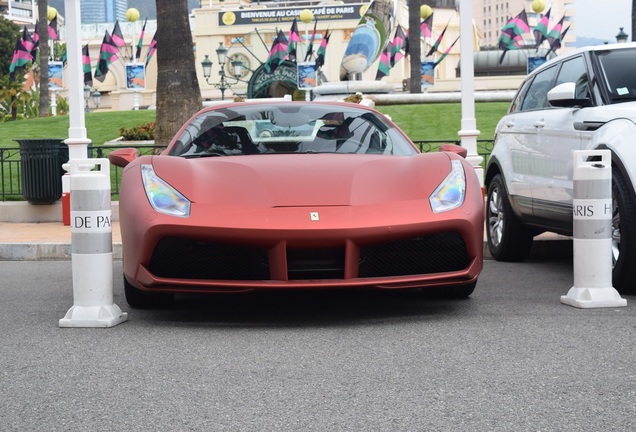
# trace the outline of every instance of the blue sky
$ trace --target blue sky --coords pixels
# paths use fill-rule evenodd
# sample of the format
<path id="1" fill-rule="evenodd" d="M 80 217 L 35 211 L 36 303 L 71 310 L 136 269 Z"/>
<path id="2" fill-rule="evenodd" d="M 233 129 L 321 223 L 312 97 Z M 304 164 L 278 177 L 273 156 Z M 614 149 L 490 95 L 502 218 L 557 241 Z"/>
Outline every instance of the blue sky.
<path id="1" fill-rule="evenodd" d="M 575 0 L 576 13 L 574 19 L 576 25 L 578 37 L 583 37 L 596 38 L 612 42 L 616 41 L 615 37 L 618 33 L 620 27 L 624 27 L 624 31 L 629 34 L 629 38 L 631 41 L 631 0 L 607 0 L 603 1 L 595 0 Z"/>

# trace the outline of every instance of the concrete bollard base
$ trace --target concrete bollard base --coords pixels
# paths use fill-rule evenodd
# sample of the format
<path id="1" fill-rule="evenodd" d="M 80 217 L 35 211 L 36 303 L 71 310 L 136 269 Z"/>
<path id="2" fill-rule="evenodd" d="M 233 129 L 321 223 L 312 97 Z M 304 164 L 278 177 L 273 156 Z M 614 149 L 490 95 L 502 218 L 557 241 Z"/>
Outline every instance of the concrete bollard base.
<path id="1" fill-rule="evenodd" d="M 128 314 L 122 311 L 115 303 L 111 305 L 89 306 L 81 306 L 75 305 L 70 308 L 65 317 L 59 320 L 59 327 L 66 328 L 84 328 L 88 327 L 97 328 L 109 328 L 124 322 L 128 319 Z"/>
<path id="2" fill-rule="evenodd" d="M 627 306 L 627 300 L 622 298 L 616 289 L 610 286 L 611 287 L 599 288 L 589 288 L 571 287 L 566 296 L 561 296 L 561 303 L 578 308 L 597 308 L 618 307 Z"/>

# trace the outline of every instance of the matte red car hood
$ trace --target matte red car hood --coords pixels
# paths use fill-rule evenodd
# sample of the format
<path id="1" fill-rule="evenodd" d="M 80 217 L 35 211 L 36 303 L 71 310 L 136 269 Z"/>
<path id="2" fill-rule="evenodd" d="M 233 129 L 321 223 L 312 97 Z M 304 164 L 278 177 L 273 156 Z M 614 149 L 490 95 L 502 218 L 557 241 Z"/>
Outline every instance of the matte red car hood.
<path id="1" fill-rule="evenodd" d="M 157 156 L 152 159 L 156 174 L 182 193 L 192 202 L 249 205 L 261 205 L 270 207 L 303 206 L 363 205 L 390 201 L 428 198 L 430 194 L 448 174 L 450 170 L 449 154 L 444 153 L 431 153 L 412 156 L 345 155 L 341 154 L 303 154 L 212 157 L 195 159 L 167 156 Z"/>

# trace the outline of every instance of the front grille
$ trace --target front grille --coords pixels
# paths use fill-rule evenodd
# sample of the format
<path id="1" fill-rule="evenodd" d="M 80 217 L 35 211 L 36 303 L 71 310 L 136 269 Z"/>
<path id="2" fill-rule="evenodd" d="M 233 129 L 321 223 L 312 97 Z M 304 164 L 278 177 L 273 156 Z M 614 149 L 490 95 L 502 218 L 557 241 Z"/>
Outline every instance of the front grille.
<path id="1" fill-rule="evenodd" d="M 466 268 L 470 262 L 464 241 L 461 235 L 455 232 L 448 232 L 419 237 L 406 239 L 394 242 L 372 245 L 361 248 L 360 255 L 359 277 L 381 277 L 423 274 L 458 271 Z"/>
<path id="2" fill-rule="evenodd" d="M 149 270 L 158 277 L 181 279 L 222 280 L 234 281 L 247 280 L 270 280 L 270 265 L 267 249 L 182 238 L 172 237 L 160 240 L 152 254 Z M 465 269 L 471 263 L 461 234 L 454 232 L 443 233 L 360 247 L 358 277 L 369 278 L 400 276 L 458 271 Z M 345 246 L 335 248 L 313 249 L 288 248 L 286 252 L 288 280 L 344 279 L 345 270 Z"/>
<path id="3" fill-rule="evenodd" d="M 288 280 L 318 279 L 340 279 L 344 278 L 344 259 L 345 253 L 344 248 L 324 249 L 293 249 L 289 248 L 287 252 Z"/>
<path id="4" fill-rule="evenodd" d="M 155 276 L 167 278 L 225 280 L 265 280 L 270 278 L 269 271 L 268 255 L 266 250 L 257 248 L 194 240 L 185 238 L 172 238 L 161 239 L 154 249 L 149 269 Z"/>

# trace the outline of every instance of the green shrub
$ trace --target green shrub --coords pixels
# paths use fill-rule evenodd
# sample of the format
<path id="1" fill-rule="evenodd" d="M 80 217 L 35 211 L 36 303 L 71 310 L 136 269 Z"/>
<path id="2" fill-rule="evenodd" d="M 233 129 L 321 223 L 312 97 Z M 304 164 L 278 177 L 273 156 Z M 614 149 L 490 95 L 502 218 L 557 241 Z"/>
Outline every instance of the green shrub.
<path id="1" fill-rule="evenodd" d="M 4 121 L 7 122 L 13 121 L 12 115 L 10 114 L 6 114 L 4 117 Z M 24 115 L 22 114 L 18 114 L 16 118 L 16 120 L 24 120 L 26 119 Z"/>
<path id="2" fill-rule="evenodd" d="M 119 131 L 124 140 L 131 140 L 135 141 L 148 140 L 154 140 L 155 128 L 155 122 L 151 121 L 141 125 L 136 125 L 130 128 L 120 128 Z"/>
<path id="3" fill-rule="evenodd" d="M 69 110 L 69 105 L 67 99 L 63 97 L 57 95 L 56 100 L 56 114 L 59 115 L 64 115 L 68 114 Z"/>

